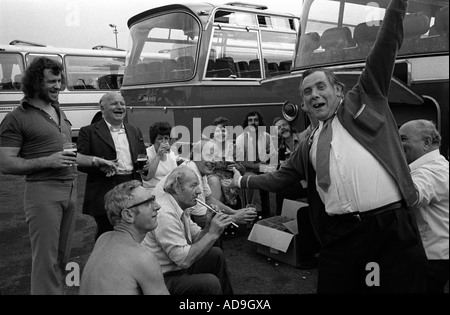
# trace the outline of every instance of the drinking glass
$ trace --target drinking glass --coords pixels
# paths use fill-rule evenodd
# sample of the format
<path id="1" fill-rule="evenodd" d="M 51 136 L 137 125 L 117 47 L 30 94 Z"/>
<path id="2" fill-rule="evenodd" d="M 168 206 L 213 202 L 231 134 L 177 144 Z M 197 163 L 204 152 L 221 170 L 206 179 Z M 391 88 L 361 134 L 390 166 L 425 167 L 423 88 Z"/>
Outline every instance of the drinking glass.
<path id="1" fill-rule="evenodd" d="M 136 171 L 139 173 L 144 173 L 144 167 L 146 164 L 148 158 L 146 154 L 138 154 L 137 161 L 138 170 Z"/>

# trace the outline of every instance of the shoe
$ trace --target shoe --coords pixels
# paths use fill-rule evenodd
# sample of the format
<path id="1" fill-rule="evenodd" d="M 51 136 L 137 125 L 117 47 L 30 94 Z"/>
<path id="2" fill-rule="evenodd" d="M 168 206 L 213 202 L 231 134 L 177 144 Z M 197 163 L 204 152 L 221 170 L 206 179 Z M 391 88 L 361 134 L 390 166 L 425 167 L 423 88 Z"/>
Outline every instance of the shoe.
<path id="1" fill-rule="evenodd" d="M 318 266 L 318 259 L 315 257 L 313 257 L 307 260 L 300 261 L 297 267 L 298 269 L 305 270 L 316 269 Z"/>

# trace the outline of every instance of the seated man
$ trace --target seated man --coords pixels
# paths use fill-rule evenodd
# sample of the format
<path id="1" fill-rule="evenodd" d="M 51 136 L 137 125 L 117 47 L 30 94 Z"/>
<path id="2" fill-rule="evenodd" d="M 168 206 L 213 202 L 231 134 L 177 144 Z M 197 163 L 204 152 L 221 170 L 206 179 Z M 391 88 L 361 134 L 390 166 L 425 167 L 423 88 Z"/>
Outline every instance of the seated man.
<path id="1" fill-rule="evenodd" d="M 144 249 L 140 243 L 144 238 L 147 232 L 155 229 L 158 224 L 157 219 L 157 211 L 161 208 L 154 198 L 146 189 L 141 186 L 141 182 L 134 180 L 117 185 L 105 195 L 105 206 L 108 218 L 115 229 L 102 234 L 98 239 L 83 271 L 80 288 L 80 294 L 85 295 L 111 295 L 115 294 L 126 295 L 151 294 L 158 295 L 169 294 L 164 282 L 163 276 L 157 259 L 154 254 Z"/>
<path id="2" fill-rule="evenodd" d="M 233 294 L 225 261 L 222 250 L 213 245 L 223 232 L 226 226 L 232 222 L 228 216 L 222 213 L 214 214 L 208 210 L 205 227 L 202 229 L 191 220 L 188 209 L 197 203 L 196 198 L 201 193 L 199 179 L 194 171 L 186 166 L 179 166 L 170 173 L 165 181 L 163 194 L 155 190 L 156 197 L 161 205 L 158 221 L 160 223 L 156 229 L 148 233 L 142 244 L 155 254 L 158 259 L 162 269 L 166 285 L 170 293 L 175 295 L 194 294 Z"/>

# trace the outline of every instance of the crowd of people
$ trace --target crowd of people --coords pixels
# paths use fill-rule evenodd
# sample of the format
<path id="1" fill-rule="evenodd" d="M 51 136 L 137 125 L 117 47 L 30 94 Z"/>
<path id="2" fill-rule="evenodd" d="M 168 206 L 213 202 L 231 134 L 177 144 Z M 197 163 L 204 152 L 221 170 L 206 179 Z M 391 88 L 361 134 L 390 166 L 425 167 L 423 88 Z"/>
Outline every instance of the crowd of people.
<path id="1" fill-rule="evenodd" d="M 80 129 L 77 143 L 78 153 L 62 150 L 64 142 L 72 142 L 71 125 L 58 104 L 58 96 L 64 77 L 62 64 L 46 57 L 36 58 L 26 71 L 22 82 L 24 97 L 19 107 L 7 115 L 0 125 L 0 171 L 5 174 L 25 175 L 24 208 L 32 249 L 31 294 L 63 294 L 65 266 L 69 259 L 76 215 L 77 191 L 77 170 L 87 174 L 82 213 L 92 216 L 96 223 L 95 245 L 82 273 L 80 294 L 220 294 L 231 295 L 233 291 L 222 245 L 222 235 L 229 225 L 253 223 L 259 214 L 265 218 L 271 215 L 267 205 L 268 192 L 276 192 L 276 215 L 280 215 L 283 199 L 305 200 L 309 205 L 297 212 L 301 230 L 300 269 L 318 268 L 317 293 L 442 293 L 449 278 L 449 162 L 439 152 L 441 138 L 433 122 L 425 120 L 408 121 L 399 128 L 391 112 L 387 98 L 396 54 L 402 43 L 407 0 L 392 0 L 387 10 L 377 39 L 369 54 L 357 84 L 346 93 L 343 84 L 334 73 L 326 69 L 309 69 L 302 74 L 299 90 L 303 103 L 301 107 L 310 120 L 309 126 L 299 134 L 284 118 L 276 117 L 272 123 L 278 131 L 276 143 L 261 127 L 265 126 L 264 118 L 259 111 L 248 112 L 242 123 L 243 131 L 234 141 L 227 132 L 230 122 L 226 117 L 218 117 L 212 122 L 214 133 L 193 144 L 190 160 L 181 159 L 172 145 L 171 126 L 168 122 L 157 122 L 149 127 L 150 146 L 146 147 L 141 130 L 125 122 L 126 110 L 125 101 L 119 92 L 108 92 L 98 101 L 102 119 Z M 367 263 L 376 263 L 381 269 L 379 286 L 369 286 L 366 281 Z M 140 153 L 148 157 L 142 169 L 136 162 Z M 275 160 L 276 169 L 266 173 L 260 170 Z"/>

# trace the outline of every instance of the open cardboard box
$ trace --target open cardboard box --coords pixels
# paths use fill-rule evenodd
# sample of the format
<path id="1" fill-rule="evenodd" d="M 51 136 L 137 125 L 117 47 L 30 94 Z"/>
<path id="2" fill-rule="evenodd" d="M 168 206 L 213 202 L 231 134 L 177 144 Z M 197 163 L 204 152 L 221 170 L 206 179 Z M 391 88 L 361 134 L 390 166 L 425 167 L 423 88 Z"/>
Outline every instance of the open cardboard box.
<path id="1" fill-rule="evenodd" d="M 257 252 L 272 258 L 289 264 L 298 267 L 299 261 L 297 247 L 298 237 L 297 214 L 298 209 L 308 206 L 308 204 L 302 202 L 286 199 L 284 199 L 281 216 L 276 216 L 258 221 L 253 227 L 249 235 L 248 240 L 257 243 Z"/>

